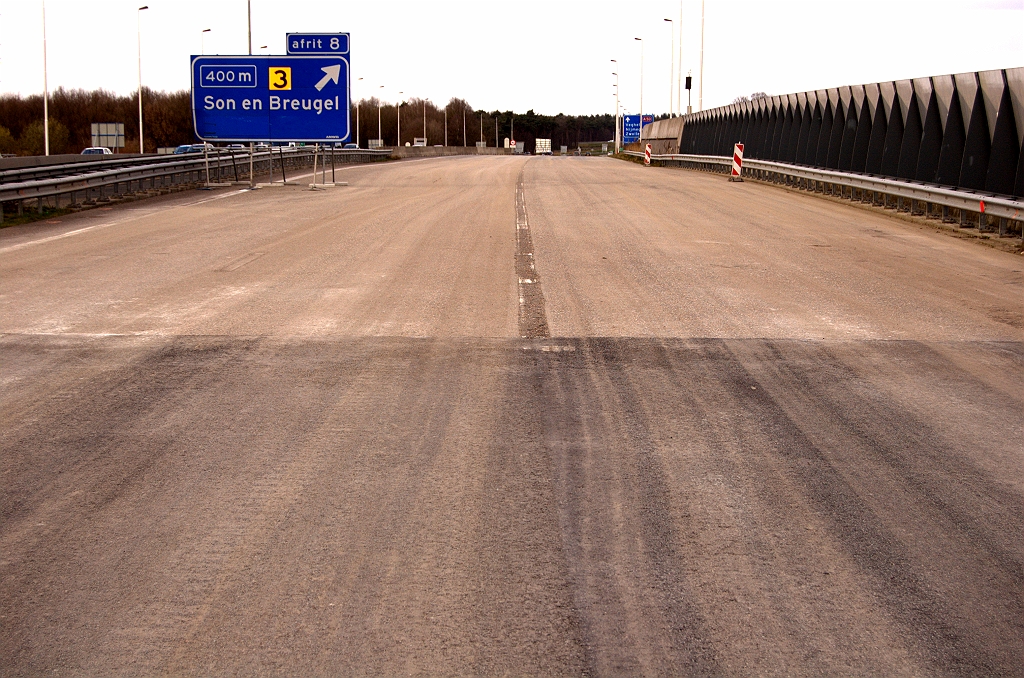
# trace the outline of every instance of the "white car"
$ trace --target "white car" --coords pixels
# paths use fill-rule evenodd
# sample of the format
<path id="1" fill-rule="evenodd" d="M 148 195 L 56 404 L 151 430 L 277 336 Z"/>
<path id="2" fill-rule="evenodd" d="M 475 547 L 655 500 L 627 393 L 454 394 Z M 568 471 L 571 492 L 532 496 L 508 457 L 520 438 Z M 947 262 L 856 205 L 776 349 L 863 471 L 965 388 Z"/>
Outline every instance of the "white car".
<path id="1" fill-rule="evenodd" d="M 113 153 L 109 148 L 103 147 L 89 147 L 84 149 L 81 153 L 83 155 L 109 155 Z"/>

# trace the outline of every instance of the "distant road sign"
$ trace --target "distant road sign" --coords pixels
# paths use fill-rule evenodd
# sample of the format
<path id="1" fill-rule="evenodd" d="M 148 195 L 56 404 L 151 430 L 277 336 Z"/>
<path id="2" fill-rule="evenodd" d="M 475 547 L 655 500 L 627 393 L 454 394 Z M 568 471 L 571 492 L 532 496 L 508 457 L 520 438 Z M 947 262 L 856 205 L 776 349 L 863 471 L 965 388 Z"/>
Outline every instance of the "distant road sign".
<path id="1" fill-rule="evenodd" d="M 348 58 L 336 56 L 193 56 L 192 61 L 192 108 L 196 135 L 204 141 L 259 141 L 344 142 L 350 137 L 350 79 Z"/>
<path id="2" fill-rule="evenodd" d="M 286 53 L 290 55 L 348 55 L 350 38 L 349 33 L 288 33 L 286 37 Z"/>
<path id="3" fill-rule="evenodd" d="M 627 115 L 622 117 L 624 122 L 622 143 L 632 143 L 640 140 L 641 119 L 641 115 Z"/>

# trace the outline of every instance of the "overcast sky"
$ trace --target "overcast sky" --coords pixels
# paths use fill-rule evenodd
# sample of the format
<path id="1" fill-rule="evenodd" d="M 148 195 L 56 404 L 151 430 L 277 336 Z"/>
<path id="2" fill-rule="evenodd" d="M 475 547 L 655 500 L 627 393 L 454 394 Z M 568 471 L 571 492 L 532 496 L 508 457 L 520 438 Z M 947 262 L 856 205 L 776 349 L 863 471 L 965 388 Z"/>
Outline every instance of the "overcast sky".
<path id="1" fill-rule="evenodd" d="M 351 32 L 354 99 L 382 92 L 386 101 L 415 96 L 443 103 L 453 96 L 465 98 L 474 108 L 576 114 L 614 112 L 614 71 L 618 72 L 623 107 L 635 113 L 640 107 L 641 43 L 633 39 L 643 37 L 643 103 L 647 113 L 669 111 L 670 39 L 682 16 L 682 62 L 694 74 L 693 107 L 698 108 L 701 0 L 629 2 L 490 0 L 391 2 L 331 0 L 252 0 L 253 53 L 283 54 L 285 32 Z M 758 91 L 780 94 L 832 86 L 1024 65 L 1024 0 L 882 0 L 876 1 L 706 0 L 703 108 L 727 104 L 736 96 Z M 247 53 L 246 0 L 46 0 L 48 86 L 132 92 L 137 85 L 136 36 L 137 7 L 148 2 L 149 9 L 141 13 L 143 84 L 158 90 L 189 89 L 189 56 L 202 50 L 202 30 L 206 28 L 206 54 L 243 54 Z M 0 0 L 0 93 L 36 94 L 43 90 L 42 0 Z"/>

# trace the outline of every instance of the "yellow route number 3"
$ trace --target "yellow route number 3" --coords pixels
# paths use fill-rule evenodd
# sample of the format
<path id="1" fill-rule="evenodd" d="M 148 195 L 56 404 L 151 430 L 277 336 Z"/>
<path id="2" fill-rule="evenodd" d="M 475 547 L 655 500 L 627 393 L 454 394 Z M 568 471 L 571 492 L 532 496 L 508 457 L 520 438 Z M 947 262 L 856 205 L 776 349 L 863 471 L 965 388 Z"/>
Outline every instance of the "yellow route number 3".
<path id="1" fill-rule="evenodd" d="M 279 66 L 277 67 L 270 67 L 269 72 L 269 90 L 292 90 L 291 68 Z"/>

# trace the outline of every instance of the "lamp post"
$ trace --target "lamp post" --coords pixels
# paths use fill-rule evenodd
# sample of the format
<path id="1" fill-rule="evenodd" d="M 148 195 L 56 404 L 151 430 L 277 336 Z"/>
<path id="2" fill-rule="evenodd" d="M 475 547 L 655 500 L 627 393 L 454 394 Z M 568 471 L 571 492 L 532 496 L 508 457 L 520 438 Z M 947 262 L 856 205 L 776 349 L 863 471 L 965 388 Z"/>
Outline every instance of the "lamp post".
<path id="1" fill-rule="evenodd" d="M 675 28 L 673 20 L 667 18 L 663 20 L 669 23 L 671 32 L 670 45 L 670 86 L 669 109 L 670 117 L 674 117 L 673 102 L 674 93 L 675 75 L 674 69 L 675 67 L 675 48 L 674 44 L 675 32 Z"/>
<path id="2" fill-rule="evenodd" d="M 211 32 L 211 29 L 207 28 L 202 30 L 201 35 L 201 54 L 205 56 L 205 34 Z"/>
<path id="3" fill-rule="evenodd" d="M 700 81 L 699 88 L 698 107 L 702 112 L 703 71 L 704 43 L 704 0 L 702 0 L 701 29 L 701 41 L 700 64 Z"/>
<path id="4" fill-rule="evenodd" d="M 445 128 L 444 137 L 444 146 L 447 147 L 448 145 L 448 125 L 447 116 L 448 108 L 450 104 L 450 100 L 446 105 L 444 111 Z"/>
<path id="5" fill-rule="evenodd" d="M 617 72 L 611 73 L 616 76 L 615 91 L 615 124 L 614 145 L 615 153 L 619 153 L 619 139 L 620 141 L 619 131 L 619 76 Z M 613 58 L 612 63 L 618 63 Z"/>
<path id="6" fill-rule="evenodd" d="M 43 0 L 42 5 L 43 52 L 44 62 L 44 152 L 47 157 L 49 155 L 48 102 L 47 56 L 46 37 L 45 0 Z"/>
<path id="7" fill-rule="evenodd" d="M 139 80 L 138 91 L 139 123 L 139 153 L 144 155 L 143 118 L 142 89 L 141 64 L 141 11 L 148 10 L 148 5 L 137 8 L 137 32 L 138 54 L 138 76 Z"/>
<path id="8" fill-rule="evenodd" d="M 401 98 L 404 93 L 402 90 L 398 92 L 399 95 L 398 102 L 396 106 L 397 128 L 397 146 L 401 147 L 400 132 L 400 108 L 402 104 Z"/>
<path id="9" fill-rule="evenodd" d="M 616 100 L 615 125 L 616 125 L 614 138 L 615 142 L 615 152 L 619 153 L 620 133 L 620 122 L 619 118 L 620 108 L 619 101 L 618 76 L 617 71 L 612 74 L 616 75 L 616 90 L 615 94 Z M 617 64 L 617 60 L 611 59 L 611 63 Z"/>
<path id="10" fill-rule="evenodd" d="M 643 108 L 642 102 L 643 94 L 643 51 L 644 53 L 643 44 L 643 39 L 638 37 L 634 40 L 641 42 L 641 56 L 640 79 L 640 108 L 641 122 L 640 120 L 641 129 L 642 131 L 643 122 L 642 124 Z"/>
<path id="11" fill-rule="evenodd" d="M 682 115 L 681 101 L 682 81 L 682 43 L 683 39 L 682 35 L 683 27 L 683 0 L 680 0 L 680 12 L 678 30 L 679 34 L 678 59 L 676 98 L 676 109 L 679 115 Z"/>
<path id="12" fill-rule="evenodd" d="M 425 97 L 422 102 L 423 108 L 423 138 L 425 139 L 427 138 L 426 123 L 426 102 Z"/>
<path id="13" fill-rule="evenodd" d="M 358 148 L 360 144 L 360 117 L 359 112 L 360 102 L 357 98 L 357 137 L 356 144 Z M 359 82 L 363 80 L 361 77 L 356 80 Z"/>
<path id="14" fill-rule="evenodd" d="M 463 140 L 464 144 L 462 145 L 465 147 L 467 146 L 466 117 L 466 107 L 464 102 L 463 109 Z"/>

